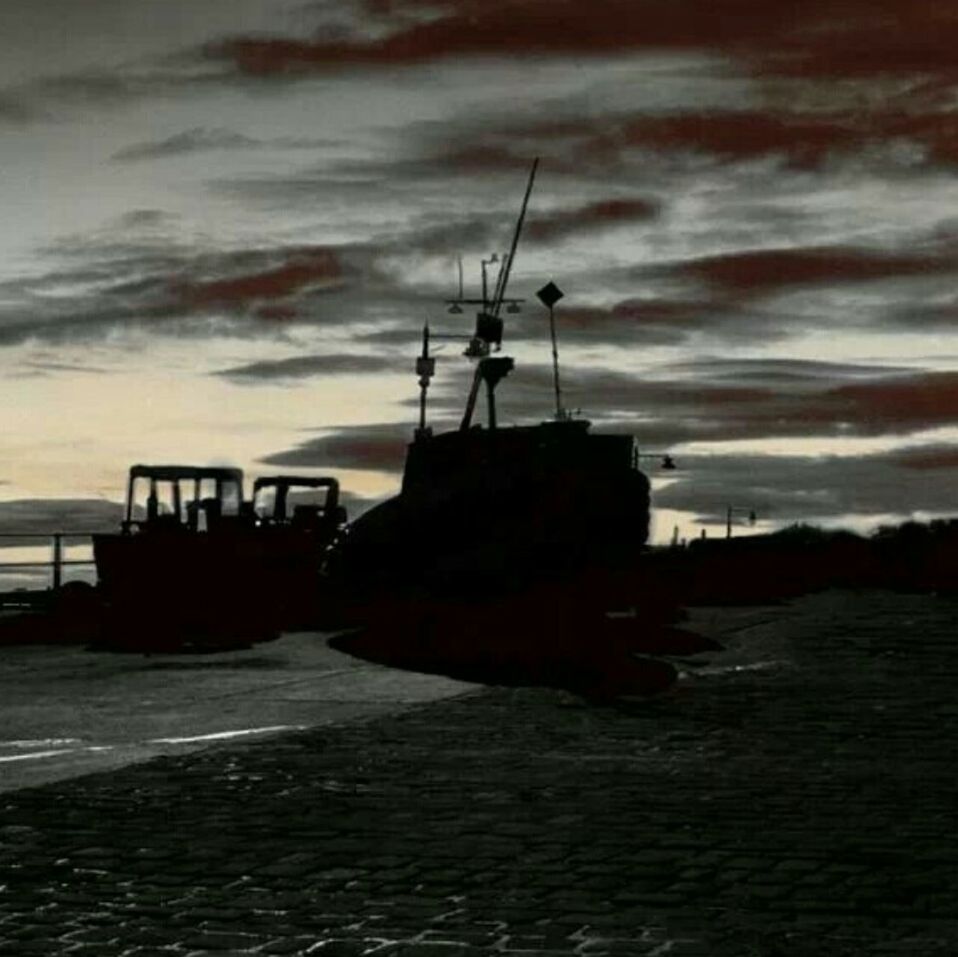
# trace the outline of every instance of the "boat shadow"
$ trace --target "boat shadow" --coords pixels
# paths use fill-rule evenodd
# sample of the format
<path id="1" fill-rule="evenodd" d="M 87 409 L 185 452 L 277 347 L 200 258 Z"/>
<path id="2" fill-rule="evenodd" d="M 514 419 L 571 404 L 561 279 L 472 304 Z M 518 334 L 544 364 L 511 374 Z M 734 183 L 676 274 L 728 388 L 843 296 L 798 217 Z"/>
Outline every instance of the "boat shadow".
<path id="1" fill-rule="evenodd" d="M 362 624 L 329 638 L 329 646 L 358 658 L 403 669 L 436 674 L 489 685 L 549 687 L 571 691 L 594 699 L 610 699 L 625 695 L 649 696 L 665 692 L 677 681 L 678 671 L 671 659 L 722 649 L 715 640 L 680 627 L 681 610 L 649 588 L 630 590 L 627 602 L 609 583 L 587 578 L 543 583 L 519 592 L 480 597 L 444 594 L 395 595 L 365 608 Z"/>

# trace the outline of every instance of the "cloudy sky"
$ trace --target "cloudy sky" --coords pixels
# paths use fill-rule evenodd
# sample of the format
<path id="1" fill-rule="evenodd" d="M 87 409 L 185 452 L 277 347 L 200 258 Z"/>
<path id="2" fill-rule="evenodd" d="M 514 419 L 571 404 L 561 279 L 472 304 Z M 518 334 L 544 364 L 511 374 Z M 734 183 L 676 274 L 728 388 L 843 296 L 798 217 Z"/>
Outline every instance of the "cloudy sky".
<path id="1" fill-rule="evenodd" d="M 336 474 L 356 499 L 373 499 L 394 489 L 417 412 L 413 364 L 424 320 L 436 331 L 468 332 L 471 318 L 446 314 L 441 300 L 455 292 L 457 255 L 475 292 L 481 258 L 507 249 L 531 160 L 542 159 L 509 292 L 531 300 L 507 322 L 506 341 L 518 369 L 499 389 L 501 420 L 534 423 L 552 413 L 548 321 L 533 292 L 553 278 L 567 294 L 556 310 L 567 404 L 600 427 L 634 433 L 646 452 L 672 451 L 681 468 L 655 480 L 658 539 L 720 526 L 728 504 L 757 511 L 766 529 L 801 520 L 863 528 L 913 515 L 926 518 L 958 511 L 958 178 L 958 9 L 936 0 L 320 0 L 5 0 L 0 6 L 0 349 L 3 427 L 0 455 L 0 527 L 71 514 L 80 526 L 110 511 L 132 462 L 237 464 L 252 477 L 281 469 Z M 429 404 L 436 426 L 457 421 L 470 369 L 458 343 L 443 346 Z"/>

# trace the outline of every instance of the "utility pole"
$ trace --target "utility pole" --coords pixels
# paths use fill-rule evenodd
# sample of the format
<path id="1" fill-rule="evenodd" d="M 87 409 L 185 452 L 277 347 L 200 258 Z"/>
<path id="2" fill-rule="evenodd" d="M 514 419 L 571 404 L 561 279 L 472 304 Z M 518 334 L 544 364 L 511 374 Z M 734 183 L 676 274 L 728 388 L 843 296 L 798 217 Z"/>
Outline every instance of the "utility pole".
<path id="1" fill-rule="evenodd" d="M 748 511 L 748 519 L 749 525 L 754 526 L 757 520 L 757 516 L 754 510 L 739 506 L 728 505 L 726 516 L 726 539 L 732 538 L 732 525 L 733 513 L 737 511 Z"/>

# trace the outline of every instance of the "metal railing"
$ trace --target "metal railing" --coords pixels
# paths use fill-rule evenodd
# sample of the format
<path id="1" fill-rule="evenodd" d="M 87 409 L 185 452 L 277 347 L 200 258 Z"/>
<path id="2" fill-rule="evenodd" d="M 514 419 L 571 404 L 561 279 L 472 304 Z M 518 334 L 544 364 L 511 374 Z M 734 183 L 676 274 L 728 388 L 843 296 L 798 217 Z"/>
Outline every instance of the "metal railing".
<path id="1" fill-rule="evenodd" d="M 94 532 L 82 531 L 63 531 L 48 533 L 0 532 L 0 542 L 11 540 L 47 540 L 52 546 L 51 558 L 47 560 L 30 560 L 0 561 L 0 569 L 51 568 L 50 586 L 55 592 L 63 585 L 63 569 L 72 566 L 95 566 L 93 557 L 81 559 L 71 559 L 65 556 L 65 548 L 78 544 L 75 539 L 92 539 Z M 0 547 L 0 557 L 4 554 Z"/>

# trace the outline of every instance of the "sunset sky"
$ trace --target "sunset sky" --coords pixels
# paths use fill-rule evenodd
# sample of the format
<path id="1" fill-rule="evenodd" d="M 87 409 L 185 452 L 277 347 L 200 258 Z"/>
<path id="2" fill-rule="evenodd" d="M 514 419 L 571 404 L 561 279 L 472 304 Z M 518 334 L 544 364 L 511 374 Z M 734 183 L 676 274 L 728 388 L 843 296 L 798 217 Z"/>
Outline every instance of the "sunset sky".
<path id="1" fill-rule="evenodd" d="M 566 294 L 556 311 L 566 404 L 604 429 L 634 433 L 645 452 L 671 451 L 681 468 L 655 478 L 656 538 L 720 531 L 728 504 L 757 511 L 764 531 L 801 520 L 864 529 L 912 516 L 924 519 L 958 513 L 958 9 L 940 0 L 432 0 L 5 0 L 0 6 L 0 343 L 3 448 L 0 452 L 0 529 L 102 526 L 133 462 L 240 465 L 252 477 L 282 470 L 337 475 L 356 508 L 395 489 L 418 409 L 413 365 L 424 320 L 436 331 L 470 332 L 472 317 L 447 315 L 442 300 L 456 292 L 456 258 L 462 256 L 468 292 L 477 292 L 480 259 L 507 250 L 531 160 L 541 161 L 509 292 L 528 300 L 519 316 L 507 316 L 505 351 L 517 359 L 516 371 L 499 389 L 501 422 L 536 422 L 553 412 L 548 317 L 533 292 L 551 278 Z M 443 346 L 429 404 L 435 427 L 457 422 L 471 369 L 459 342 Z"/>

